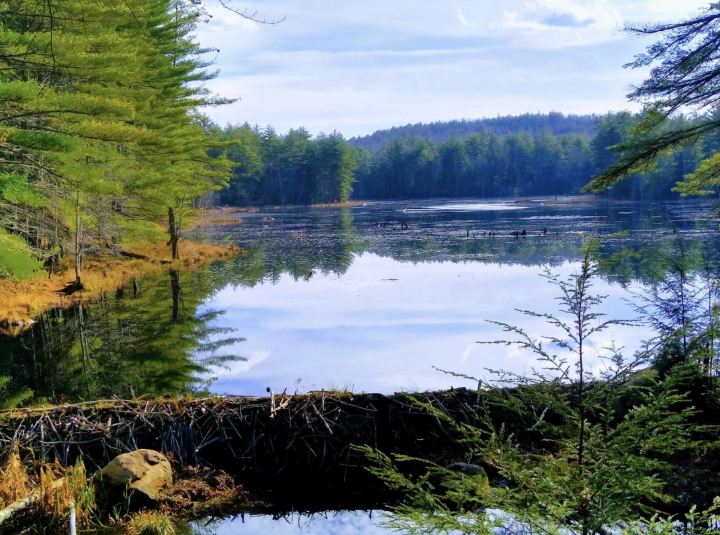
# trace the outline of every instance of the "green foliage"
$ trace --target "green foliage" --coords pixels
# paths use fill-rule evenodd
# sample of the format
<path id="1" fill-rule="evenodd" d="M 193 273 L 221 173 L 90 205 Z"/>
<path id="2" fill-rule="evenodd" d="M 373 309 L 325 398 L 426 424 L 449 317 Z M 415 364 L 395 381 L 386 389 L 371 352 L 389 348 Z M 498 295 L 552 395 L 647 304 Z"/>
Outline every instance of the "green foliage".
<path id="1" fill-rule="evenodd" d="M 683 195 L 707 196 L 716 194 L 720 186 L 720 153 L 717 153 L 712 156 L 702 161 L 695 171 L 687 175 L 684 181 L 678 183 L 676 190 Z"/>
<path id="2" fill-rule="evenodd" d="M 361 198 L 390 198 L 470 196 L 487 197 L 538 194 L 565 194 L 578 192 L 584 176 L 590 176 L 591 164 L 587 136 L 569 135 L 557 137 L 547 134 L 536 136 L 520 133 L 502 137 L 492 133 L 487 132 L 463 138 L 453 137 L 439 144 L 429 139 L 417 138 L 397 138 L 389 142 L 374 153 L 359 153 L 360 166 L 357 175 L 357 196 Z"/>
<path id="3" fill-rule="evenodd" d="M 27 388 L 13 388 L 11 377 L 4 376 L 0 376 L 0 409 L 12 409 L 20 406 L 33 397 L 33 391 Z"/>
<path id="4" fill-rule="evenodd" d="M 0 278 L 25 279 L 29 278 L 37 274 L 41 270 L 42 266 L 29 249 L 25 241 L 18 237 L 11 234 L 0 228 Z"/>
<path id="5" fill-rule="evenodd" d="M 400 466 L 408 459 L 392 458 L 368 448 L 365 453 L 373 463 L 372 472 L 408 497 L 396 510 L 393 525 L 417 534 L 450 529 L 463 533 L 491 533 L 496 526 L 529 528 L 534 532 L 561 533 L 601 533 L 624 522 L 638 526 L 676 498 L 669 490 L 679 472 L 678 460 L 692 455 L 700 448 L 696 439 L 697 427 L 689 425 L 696 413 L 680 382 L 640 373 L 651 355 L 644 351 L 626 359 L 617 348 L 599 349 L 594 340 L 612 326 L 628 322 L 606 319 L 599 309 L 604 297 L 592 293 L 592 282 L 599 269 L 593 258 L 593 247 L 588 247 L 577 273 L 564 280 L 548 272 L 547 279 L 559 288 L 558 313 L 550 314 L 520 311 L 529 317 L 545 319 L 547 326 L 543 336 L 535 337 L 513 324 L 497 323 L 511 338 L 484 343 L 514 345 L 537 356 L 539 370 L 529 377 L 498 372 L 498 384 L 487 383 L 486 388 L 478 391 L 477 424 L 452 426 L 470 456 L 481 460 L 496 473 L 495 484 L 480 496 L 481 504 L 473 503 L 469 489 L 463 490 L 464 501 L 449 501 L 422 478 L 416 479 Z M 598 374 L 589 372 L 591 348 L 600 364 Z M 435 415 L 438 409 L 428 408 Z"/>
<path id="6" fill-rule="evenodd" d="M 659 38 L 628 66 L 635 68 L 646 68 L 651 65 L 651 75 L 630 94 L 630 98 L 647 104 L 643 120 L 614 147 L 618 153 L 617 159 L 608 166 L 600 169 L 587 188 L 593 191 L 601 191 L 632 175 L 653 173 L 662 162 L 694 149 L 701 153 L 699 163 L 697 157 L 676 176 L 679 181 L 676 190 L 683 195 L 707 195 L 717 192 L 719 183 L 718 179 L 717 138 L 720 131 L 720 117 L 717 106 L 720 77 L 717 57 L 711 52 L 717 48 L 717 40 L 720 33 L 720 3 L 711 3 L 697 17 L 673 23 L 630 27 L 629 31 L 639 35 Z M 678 122 L 678 113 L 691 109 L 694 120 Z M 707 147 L 708 140 L 714 146 Z"/>
<path id="7" fill-rule="evenodd" d="M 11 203 L 25 205 L 33 208 L 37 208 L 45 204 L 45 199 L 28 181 L 27 175 L 15 174 L 6 174 L 0 174 L 0 199 Z"/>
<path id="8" fill-rule="evenodd" d="M 157 226 L 169 207 L 179 210 L 179 220 L 197 198 L 225 184 L 231 165 L 222 157 L 207 155 L 219 142 L 197 114 L 197 108 L 225 102 L 209 95 L 201 83 L 215 76 L 206 70 L 205 51 L 192 40 L 202 7 L 193 0 L 132 0 L 128 2 L 74 0 L 60 3 L 11 0 L 0 5 L 3 23 L 0 29 L 0 200 L 0 226 L 13 233 L 22 221 L 33 220 L 33 230 L 17 234 L 32 244 L 38 258 L 60 251 L 76 255 L 76 278 L 80 284 L 81 258 L 90 251 L 100 251 L 121 241 L 126 228 L 137 229 L 139 219 Z M 145 226 L 139 234 L 156 236 Z"/>
<path id="9" fill-rule="evenodd" d="M 522 132 L 500 135 L 491 131 L 474 134 L 464 137 L 450 137 L 440 142 L 428 138 L 395 136 L 375 151 L 359 150 L 357 157 L 359 164 L 356 174 L 355 197 L 367 199 L 449 197 L 465 196 L 488 197 L 527 195 L 557 195 L 578 194 L 593 175 L 601 172 L 619 162 L 616 149 L 633 136 L 641 136 L 648 126 L 642 116 L 622 112 L 595 118 L 592 133 L 553 135 L 546 131 L 532 135 Z M 719 148 L 717 139 L 704 136 L 702 148 L 686 146 L 655 160 L 648 166 L 629 169 L 630 179 L 610 189 L 606 194 L 621 199 L 670 199 L 679 197 L 675 188 L 678 178 L 697 167 L 699 161 Z M 679 118 L 670 123 L 673 128 L 686 128 L 694 125 L 695 121 Z"/>
<path id="10" fill-rule="evenodd" d="M 213 326 L 221 312 L 201 308 L 202 303 L 228 280 L 209 268 L 207 272 L 181 274 L 175 271 L 131 283 L 97 303 L 43 314 L 36 325 L 16 337 L 1 337 L 0 369 L 8 370 L 16 389 L 25 390 L 31 385 L 34 391 L 24 402 L 103 399 L 113 396 L 130 397 L 136 395 L 160 396 L 199 391 L 212 377 L 213 370 L 245 359 L 233 351 L 243 341 L 232 330 Z"/>
<path id="11" fill-rule="evenodd" d="M 67 135 L 47 132 L 23 131 L 12 132 L 8 136 L 8 143 L 28 149 L 36 149 L 44 151 L 52 151 L 63 152 L 69 150 L 75 146 Z"/>
<path id="12" fill-rule="evenodd" d="M 125 527 L 125 532 L 129 535 L 175 535 L 177 532 L 175 525 L 171 517 L 162 513 L 154 511 L 137 512 L 130 518 Z"/>
<path id="13" fill-rule="evenodd" d="M 271 129 L 261 131 L 246 124 L 240 127 L 230 125 L 221 133 L 221 138 L 226 145 L 226 155 L 235 165 L 234 173 L 227 189 L 220 192 L 220 202 L 233 205 L 258 204 L 304 204 L 348 201 L 352 192 L 354 173 L 357 163 L 354 152 L 340 134 L 322 135 L 313 140 L 305 129 L 291 130 L 286 136 L 279 136 Z"/>
<path id="14" fill-rule="evenodd" d="M 545 114 L 539 113 L 471 120 L 440 121 L 431 123 L 419 123 L 379 130 L 370 135 L 350 139 L 352 145 L 369 151 L 375 152 L 397 138 L 427 138 L 439 144 L 452 137 L 465 138 L 478 133 L 491 133 L 501 138 L 520 133 L 527 133 L 535 137 L 545 133 L 555 136 L 576 135 L 591 135 L 594 131 L 596 119 L 595 115 L 567 115 L 557 112 Z"/>
<path id="15" fill-rule="evenodd" d="M 681 532 L 696 535 L 716 535 L 720 529 L 720 496 L 713 501 L 710 507 L 700 510 L 694 505 L 682 521 L 674 517 L 664 517 L 660 515 L 655 515 L 647 520 L 639 520 L 622 522 L 622 535 L 643 535 L 647 534 L 660 535 L 675 535 Z"/>

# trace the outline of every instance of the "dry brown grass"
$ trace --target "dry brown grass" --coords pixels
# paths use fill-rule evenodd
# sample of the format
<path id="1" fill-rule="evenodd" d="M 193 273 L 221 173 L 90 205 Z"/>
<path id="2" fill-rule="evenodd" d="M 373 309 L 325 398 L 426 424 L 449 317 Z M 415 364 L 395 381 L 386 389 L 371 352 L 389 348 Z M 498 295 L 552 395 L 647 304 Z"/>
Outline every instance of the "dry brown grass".
<path id="1" fill-rule="evenodd" d="M 90 526 L 96 506 L 94 488 L 88 480 L 83 460 L 79 458 L 74 467 L 64 468 L 55 463 L 41 465 L 36 489 L 38 494 L 37 507 L 44 517 L 53 522 L 61 524 L 66 521 L 70 507 L 74 505 L 77 524 L 81 526 Z"/>
<path id="2" fill-rule="evenodd" d="M 242 224 L 243 220 L 239 215 L 239 213 L 242 209 L 231 207 L 223 207 L 204 210 L 200 213 L 193 225 L 194 227 L 199 228 L 225 226 L 232 226 Z M 247 212 L 249 210 L 243 210 Z"/>
<path id="3" fill-rule="evenodd" d="M 31 479 L 20 457 L 17 445 L 11 452 L 4 466 L 0 468 L 0 510 L 16 502 L 23 503 L 17 511 L 31 508 L 40 514 L 46 527 L 59 527 L 67 525 L 69 509 L 74 506 L 77 525 L 81 527 L 91 527 L 96 510 L 94 486 L 89 482 L 83 461 L 79 458 L 74 467 L 62 467 L 58 462 L 48 463 L 39 463 L 39 470 L 36 477 Z M 4 532 L 0 526 L 0 534 Z"/>
<path id="4" fill-rule="evenodd" d="M 70 267 L 73 261 L 72 257 L 65 258 L 62 272 L 51 277 L 45 274 L 36 278 L 18 282 L 0 278 L 0 325 L 7 331 L 19 331 L 28 326 L 32 320 L 44 311 L 51 308 L 68 306 L 78 301 L 86 301 L 96 297 L 104 291 L 113 291 L 133 278 L 163 271 L 172 268 L 189 270 L 197 268 L 211 260 L 231 257 L 238 253 L 235 245 L 202 243 L 184 240 L 180 244 L 181 260 L 170 262 L 168 247 L 163 243 L 147 243 L 131 248 L 129 252 L 147 257 L 147 259 L 122 257 L 106 255 L 97 257 L 89 257 L 85 259 L 82 273 L 84 290 L 68 296 L 63 293 L 63 289 L 74 282 L 74 274 Z"/>
<path id="5" fill-rule="evenodd" d="M 177 531 L 171 518 L 166 514 L 155 511 L 146 511 L 133 514 L 123 527 L 123 532 L 127 535 L 175 535 Z"/>
<path id="6" fill-rule="evenodd" d="M 204 511 L 217 510 L 222 510 L 231 504 L 241 502 L 245 502 L 249 499 L 247 493 L 235 484 L 233 478 L 224 472 L 191 466 L 183 469 L 180 473 L 178 478 L 170 488 L 166 489 L 162 497 L 162 511 L 173 514 L 197 514 Z"/>
<path id="7" fill-rule="evenodd" d="M 39 495 L 38 502 L 38 507 L 44 516 L 54 516 L 61 503 L 67 502 L 68 507 L 70 502 L 61 491 L 62 481 L 58 482 L 59 467 L 51 465 L 40 466 L 37 491 Z"/>
<path id="8" fill-rule="evenodd" d="M 15 444 L 3 467 L 0 470 L 0 509 L 10 504 L 27 496 L 30 490 L 30 481 L 24 466 L 21 461 L 17 444 Z"/>

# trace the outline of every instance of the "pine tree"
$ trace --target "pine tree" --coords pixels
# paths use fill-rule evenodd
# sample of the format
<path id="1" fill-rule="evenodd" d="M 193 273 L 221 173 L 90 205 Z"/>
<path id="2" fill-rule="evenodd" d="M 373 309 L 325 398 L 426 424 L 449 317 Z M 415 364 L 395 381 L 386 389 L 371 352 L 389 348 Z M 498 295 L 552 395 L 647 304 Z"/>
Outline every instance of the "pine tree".
<path id="1" fill-rule="evenodd" d="M 652 65 L 651 75 L 628 96 L 632 99 L 647 104 L 643 122 L 631 131 L 629 136 L 615 147 L 619 154 L 618 161 L 595 177 L 585 188 L 592 191 L 601 191 L 633 174 L 652 172 L 656 167 L 659 159 L 700 141 L 702 137 L 715 134 L 720 128 L 720 121 L 714 111 L 720 91 L 720 61 L 716 53 L 720 32 L 720 4 L 712 3 L 697 16 L 680 22 L 628 27 L 629 32 L 643 36 L 656 36 L 660 38 L 627 66 L 635 68 L 645 68 Z M 720 182 L 720 156 L 714 154 L 704 160 L 677 185 L 677 190 L 684 195 L 708 195 L 716 193 Z M 678 125 L 669 120 L 679 113 L 689 111 L 699 116 L 700 120 Z"/>
<path id="2" fill-rule="evenodd" d="M 67 2 L 12 0 L 3 4 L 3 24 L 0 28 L 0 122 L 3 131 L 0 140 L 0 191 L 17 191 L 19 184 L 33 196 L 33 203 L 3 195 L 0 200 L 0 223 L 16 235 L 20 218 L 32 216 L 36 227 L 20 236 L 29 244 L 26 252 L 40 258 L 69 252 L 75 256 L 76 287 L 81 288 L 82 258 L 87 251 L 117 250 L 128 235 L 132 240 L 157 234 L 159 220 L 169 212 L 176 217 L 171 227 L 173 257 L 178 256 L 179 225 L 190 212 L 196 198 L 224 184 L 230 168 L 225 159 L 207 155 L 210 148 L 221 145 L 210 133 L 206 121 L 196 113 L 198 107 L 226 102 L 207 95 L 201 83 L 211 77 L 202 58 L 206 52 L 190 38 L 202 11 L 197 2 L 177 0 L 132 0 L 128 2 L 73 0 Z"/>

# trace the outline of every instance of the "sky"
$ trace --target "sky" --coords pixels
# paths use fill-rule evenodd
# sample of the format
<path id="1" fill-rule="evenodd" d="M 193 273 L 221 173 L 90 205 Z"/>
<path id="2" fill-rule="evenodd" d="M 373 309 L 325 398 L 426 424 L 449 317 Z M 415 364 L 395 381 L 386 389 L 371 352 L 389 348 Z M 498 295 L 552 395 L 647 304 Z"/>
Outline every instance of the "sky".
<path id="1" fill-rule="evenodd" d="M 649 43 L 622 31 L 626 24 L 678 20 L 698 13 L 710 0 L 234 0 L 225 0 L 234 7 L 280 23 L 270 26 L 249 21 L 221 7 L 218 0 L 207 0 L 212 19 L 198 28 L 197 40 L 204 46 L 220 49 L 214 57 L 221 74 L 207 84 L 212 92 L 238 101 L 206 111 L 218 124 L 245 123 L 274 126 L 280 133 L 302 125 L 313 133 L 339 131 L 348 137 L 367 134 L 379 129 L 411 123 L 490 117 L 501 115 L 556 111 L 581 114 L 639 108 L 626 100 L 626 93 L 647 75 L 647 71 L 622 68 Z"/>

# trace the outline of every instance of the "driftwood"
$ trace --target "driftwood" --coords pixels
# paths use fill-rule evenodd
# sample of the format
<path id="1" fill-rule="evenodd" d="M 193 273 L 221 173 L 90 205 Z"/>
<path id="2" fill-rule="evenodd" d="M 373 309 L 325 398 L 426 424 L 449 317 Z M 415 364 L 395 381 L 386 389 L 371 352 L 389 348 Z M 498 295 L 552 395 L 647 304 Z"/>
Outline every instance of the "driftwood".
<path id="1" fill-rule="evenodd" d="M 39 409 L 26 409 L 0 412 L 0 455 L 5 455 L 16 441 L 22 451 L 32 451 L 35 458 L 70 465 L 81 456 L 89 469 L 99 468 L 118 454 L 141 448 L 155 449 L 171 455 L 178 464 L 216 467 L 232 474 L 243 483 L 262 486 L 272 482 L 272 493 L 276 496 L 279 488 L 289 493 L 319 496 L 341 489 L 343 494 L 369 495 L 368 488 L 379 485 L 365 470 L 364 458 L 354 450 L 353 445 L 370 445 L 386 452 L 396 452 L 452 461 L 463 459 L 462 446 L 454 440 L 452 427 L 406 395 L 354 394 L 339 392 L 316 392 L 305 395 L 278 394 L 263 398 L 219 397 L 200 399 L 109 400 Z M 471 422 L 477 402 L 477 392 L 462 389 L 418 395 L 421 401 L 462 421 Z"/>
<path id="2" fill-rule="evenodd" d="M 11 533 L 15 529 L 18 524 L 17 519 L 22 516 L 33 512 L 34 508 L 40 497 L 40 490 L 35 490 L 22 499 L 15 501 L 0 511 L 0 534 Z M 60 478 L 52 483 L 51 489 L 54 491 L 58 489 L 64 484 L 65 478 Z"/>

